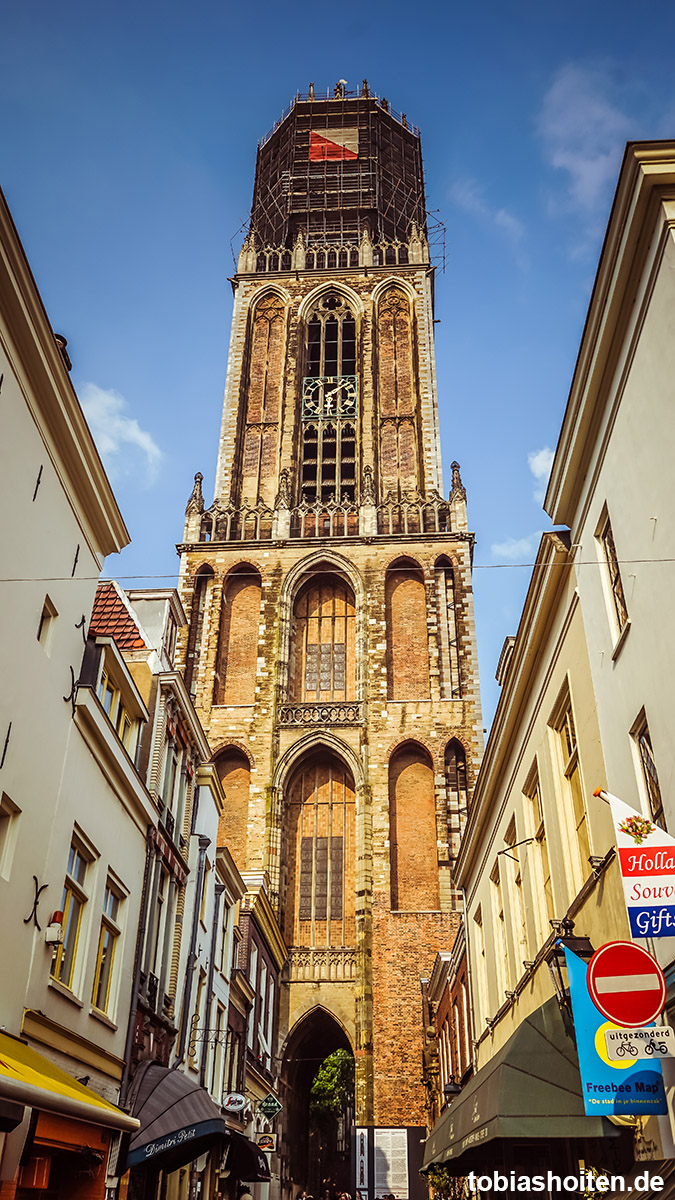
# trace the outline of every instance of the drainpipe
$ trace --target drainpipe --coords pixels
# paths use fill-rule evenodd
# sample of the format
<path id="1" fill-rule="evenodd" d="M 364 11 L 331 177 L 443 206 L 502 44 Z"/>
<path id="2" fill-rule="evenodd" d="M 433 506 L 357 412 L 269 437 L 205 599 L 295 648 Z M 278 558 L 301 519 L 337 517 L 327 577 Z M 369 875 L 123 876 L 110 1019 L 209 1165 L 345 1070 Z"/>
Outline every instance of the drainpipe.
<path id="1" fill-rule="evenodd" d="M 189 1008 L 191 999 L 192 977 L 194 973 L 197 957 L 196 949 L 198 932 L 200 901 L 202 893 L 204 879 L 206 850 L 211 845 L 211 839 L 205 835 L 199 835 L 198 843 L 199 847 L 199 854 L 198 871 L 194 897 L 193 918 L 190 945 L 186 970 L 186 978 L 177 1062 L 173 1065 L 177 1067 L 184 1062 L 189 1018 Z"/>
<path id="2" fill-rule="evenodd" d="M 215 883 L 215 893 L 212 930 L 209 967 L 207 985 L 207 997 L 205 1009 L 205 1025 L 207 1030 L 211 1029 L 214 996 L 213 991 L 213 982 L 215 967 L 215 958 L 219 928 L 219 916 L 221 899 L 226 886 L 221 883 Z M 205 1087 L 206 1065 L 206 1048 L 203 1044 L 200 1066 L 199 1081 L 201 1086 Z"/>
<path id="3" fill-rule="evenodd" d="M 146 837 L 146 856 L 143 880 L 141 903 L 134 961 L 131 1003 L 125 1045 L 123 1074 L 120 1088 L 119 1103 L 121 1108 L 125 1108 L 130 1082 L 130 1067 L 135 1021 L 137 1015 L 143 945 L 146 927 L 149 898 L 149 885 L 151 866 L 154 856 L 153 826 L 148 826 Z"/>

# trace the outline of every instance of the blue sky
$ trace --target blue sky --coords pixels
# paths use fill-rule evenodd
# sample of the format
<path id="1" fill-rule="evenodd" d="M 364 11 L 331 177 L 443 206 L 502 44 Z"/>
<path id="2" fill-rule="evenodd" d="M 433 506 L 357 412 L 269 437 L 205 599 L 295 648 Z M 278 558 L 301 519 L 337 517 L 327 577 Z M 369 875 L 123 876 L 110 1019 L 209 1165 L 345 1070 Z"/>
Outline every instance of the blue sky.
<path id="1" fill-rule="evenodd" d="M 202 469 L 207 497 L 211 496 L 228 345 L 233 263 L 229 244 L 250 208 L 256 143 L 310 78 L 323 89 L 342 77 L 354 88 L 363 78 L 422 129 L 428 202 L 447 226 L 447 269 L 437 280 L 437 358 L 446 483 L 452 458 L 460 460 L 477 541 L 475 593 L 485 724 L 491 719 L 498 693 L 493 675 L 503 638 L 516 628 L 539 532 L 550 524 L 540 508 L 550 451 L 555 446 L 625 140 L 675 137 L 675 7 L 665 0 L 544 2 L 416 3 L 241 5 L 120 0 L 116 5 L 30 0 L 4 8 L 0 81 L 0 178 L 53 325 L 68 338 L 75 384 L 85 405 L 134 542 L 106 567 L 115 576 L 171 577 L 193 474 Z"/>

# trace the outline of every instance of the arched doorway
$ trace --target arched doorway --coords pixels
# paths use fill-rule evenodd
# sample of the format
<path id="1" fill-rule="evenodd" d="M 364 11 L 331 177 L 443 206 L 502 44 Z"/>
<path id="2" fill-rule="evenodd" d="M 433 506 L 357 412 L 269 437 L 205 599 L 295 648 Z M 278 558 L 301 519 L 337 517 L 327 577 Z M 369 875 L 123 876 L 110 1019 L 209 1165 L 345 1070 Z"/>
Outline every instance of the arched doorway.
<path id="1" fill-rule="evenodd" d="M 353 1057 L 353 1051 L 344 1028 L 326 1009 L 317 1006 L 299 1020 L 290 1034 L 285 1047 L 281 1071 L 281 1084 L 284 1100 L 284 1129 L 282 1159 L 282 1176 L 285 1194 L 295 1198 L 304 1187 L 316 1200 L 322 1200 L 327 1189 L 332 1194 L 350 1190 L 350 1130 L 352 1115 L 348 1105 L 333 1114 L 332 1120 L 311 1111 L 312 1085 L 325 1060 L 339 1050 Z"/>

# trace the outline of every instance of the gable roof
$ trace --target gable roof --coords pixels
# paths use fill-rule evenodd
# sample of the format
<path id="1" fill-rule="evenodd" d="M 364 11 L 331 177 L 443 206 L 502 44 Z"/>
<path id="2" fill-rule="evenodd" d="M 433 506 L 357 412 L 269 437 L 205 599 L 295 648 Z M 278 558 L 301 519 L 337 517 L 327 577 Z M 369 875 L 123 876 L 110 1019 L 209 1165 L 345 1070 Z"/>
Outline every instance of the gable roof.
<path id="1" fill-rule="evenodd" d="M 146 642 L 139 626 L 135 620 L 114 581 L 98 584 L 89 629 L 90 636 L 104 636 L 113 638 L 120 651 L 126 651 L 151 648 Z"/>

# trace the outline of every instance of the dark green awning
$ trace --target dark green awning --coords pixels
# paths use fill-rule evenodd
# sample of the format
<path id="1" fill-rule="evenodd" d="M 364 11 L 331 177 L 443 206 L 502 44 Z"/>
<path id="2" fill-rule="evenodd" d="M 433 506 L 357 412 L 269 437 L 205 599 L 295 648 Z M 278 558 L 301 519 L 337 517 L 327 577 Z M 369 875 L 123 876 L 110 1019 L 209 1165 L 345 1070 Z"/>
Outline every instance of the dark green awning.
<path id="1" fill-rule="evenodd" d="M 472 1079 L 436 1124 L 426 1142 L 423 1170 L 452 1161 L 496 1138 L 545 1139 L 618 1137 L 620 1130 L 605 1118 L 585 1116 L 575 1045 L 565 1033 L 556 998 L 552 999 L 526 1018 L 504 1046 Z"/>

